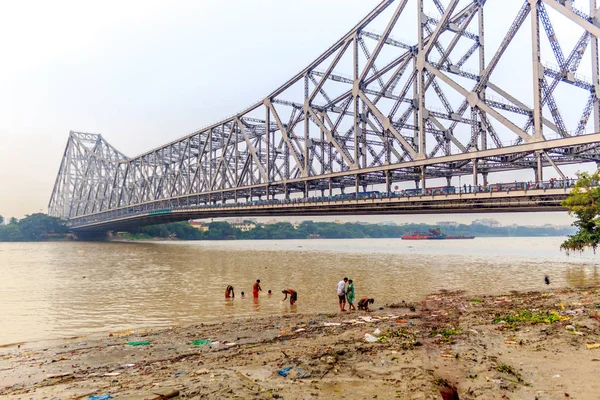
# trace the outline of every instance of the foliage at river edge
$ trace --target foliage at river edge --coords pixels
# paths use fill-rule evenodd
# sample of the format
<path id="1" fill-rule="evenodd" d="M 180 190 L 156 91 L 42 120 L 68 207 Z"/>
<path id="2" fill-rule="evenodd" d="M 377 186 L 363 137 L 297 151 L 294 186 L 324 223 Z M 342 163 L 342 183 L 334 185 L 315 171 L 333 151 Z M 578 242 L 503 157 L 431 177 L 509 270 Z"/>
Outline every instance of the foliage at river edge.
<path id="1" fill-rule="evenodd" d="M 573 225 L 577 227 L 577 232 L 571 236 L 561 245 L 561 249 L 568 252 L 573 251 L 581 252 L 590 247 L 595 252 L 600 242 L 600 187 L 597 186 L 600 181 L 600 169 L 593 174 L 585 173 L 579 173 L 577 181 L 572 191 L 567 199 L 562 202 L 562 205 L 568 209 L 569 214 L 577 218 Z"/>
<path id="2" fill-rule="evenodd" d="M 315 238 L 332 239 L 361 238 L 399 238 L 404 235 L 420 232 L 426 233 L 431 229 L 437 229 L 439 226 L 423 224 L 411 224 L 398 226 L 356 223 L 343 223 L 305 221 L 295 227 L 289 221 L 266 225 L 257 224 L 255 228 L 245 232 L 232 226 L 226 222 L 212 222 L 208 224 L 209 230 L 204 232 L 194 228 L 186 222 L 175 223 L 136 228 L 123 237 L 129 239 L 162 238 L 177 238 L 183 240 L 258 240 L 301 239 Z M 481 225 L 459 225 L 443 227 L 443 233 L 449 235 L 458 235 L 482 237 L 516 237 L 565 236 L 573 232 L 570 228 L 559 229 L 542 227 L 530 227 L 516 226 L 493 228 Z"/>
<path id="3" fill-rule="evenodd" d="M 37 214 L 28 215 L 24 218 L 20 220 L 13 218 L 9 220 L 7 225 L 3 225 L 4 218 L 0 215 L 0 242 L 15 242 L 52 240 L 65 238 L 68 232 L 67 226 L 60 218 L 52 217 L 42 213 L 35 213 Z"/>

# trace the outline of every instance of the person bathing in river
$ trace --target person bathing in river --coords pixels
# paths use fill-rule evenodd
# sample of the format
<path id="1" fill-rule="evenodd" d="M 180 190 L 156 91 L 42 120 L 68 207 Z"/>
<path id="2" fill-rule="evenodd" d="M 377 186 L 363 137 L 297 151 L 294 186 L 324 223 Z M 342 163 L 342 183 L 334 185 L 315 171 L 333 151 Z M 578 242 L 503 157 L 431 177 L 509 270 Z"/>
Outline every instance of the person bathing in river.
<path id="1" fill-rule="evenodd" d="M 270 297 L 272 296 L 272 291 L 270 290 L 268 290 L 268 295 L 267 293 L 268 297 Z"/>
<path id="2" fill-rule="evenodd" d="M 253 296 L 254 298 L 258 298 L 259 296 L 259 291 L 262 291 L 262 289 L 260 285 L 260 280 L 258 280 L 254 283 L 252 293 L 253 291 Z"/>
<path id="3" fill-rule="evenodd" d="M 235 298 L 234 287 L 230 285 L 228 285 L 225 292 L 225 298 Z"/>
<path id="4" fill-rule="evenodd" d="M 290 296 L 290 305 L 294 305 L 297 300 L 297 293 L 295 290 L 291 289 L 285 289 L 287 290 L 282 290 L 282 293 L 286 295 L 282 301 L 284 301 L 287 299 L 288 293 Z"/>
<path id="5" fill-rule="evenodd" d="M 361 310 L 370 311 L 368 307 L 369 304 L 374 304 L 374 299 L 372 298 L 362 298 L 358 303 L 358 309 Z"/>
<path id="6" fill-rule="evenodd" d="M 353 280 L 350 279 L 346 288 L 346 296 L 349 307 L 349 311 L 357 310 L 356 309 L 355 305 L 354 307 L 355 293 L 355 289 L 353 284 Z"/>

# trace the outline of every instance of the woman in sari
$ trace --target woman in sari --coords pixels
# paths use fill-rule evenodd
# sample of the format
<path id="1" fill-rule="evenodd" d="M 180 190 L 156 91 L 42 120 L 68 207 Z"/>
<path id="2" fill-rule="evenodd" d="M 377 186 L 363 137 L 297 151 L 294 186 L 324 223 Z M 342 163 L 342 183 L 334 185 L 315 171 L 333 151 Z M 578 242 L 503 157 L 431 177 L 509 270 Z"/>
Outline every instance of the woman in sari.
<path id="1" fill-rule="evenodd" d="M 352 280 L 349 280 L 347 285 L 346 292 L 347 299 L 349 306 L 349 310 L 356 310 L 356 309 L 354 305 L 355 295 L 355 290 L 354 285 Z"/>

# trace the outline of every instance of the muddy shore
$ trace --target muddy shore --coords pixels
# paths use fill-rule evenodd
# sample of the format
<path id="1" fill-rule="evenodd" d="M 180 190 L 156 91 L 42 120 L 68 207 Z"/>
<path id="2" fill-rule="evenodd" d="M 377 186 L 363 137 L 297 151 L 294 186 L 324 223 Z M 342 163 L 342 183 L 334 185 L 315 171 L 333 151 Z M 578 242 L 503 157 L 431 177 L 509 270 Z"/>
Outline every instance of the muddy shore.
<path id="1" fill-rule="evenodd" d="M 324 399 L 341 398 L 364 399 L 441 399 L 440 388 L 455 387 L 460 399 L 600 399 L 600 319 L 596 315 L 600 306 L 600 287 L 545 292 L 512 293 L 502 296 L 473 296 L 462 293 L 437 293 L 416 304 L 385 305 L 382 310 L 333 314 L 300 314 L 232 320 L 223 323 L 156 330 L 115 332 L 48 342 L 26 343 L 0 347 L 0 399 L 82 399 L 109 394 L 117 399 L 227 399 Z"/>

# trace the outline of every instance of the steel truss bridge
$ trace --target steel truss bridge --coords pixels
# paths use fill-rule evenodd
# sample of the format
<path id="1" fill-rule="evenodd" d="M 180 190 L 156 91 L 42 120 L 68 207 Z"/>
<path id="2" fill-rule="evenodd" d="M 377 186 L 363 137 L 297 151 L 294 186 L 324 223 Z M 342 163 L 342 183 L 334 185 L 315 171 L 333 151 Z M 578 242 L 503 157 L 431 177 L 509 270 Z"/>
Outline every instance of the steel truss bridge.
<path id="1" fill-rule="evenodd" d="M 72 231 L 102 231 L 170 221 L 237 215 L 296 215 L 489 211 L 535 211 L 556 210 L 569 191 L 561 166 L 600 161 L 600 96 L 598 50 L 600 31 L 596 0 L 589 0 L 589 10 L 576 9 L 570 0 L 385 0 L 315 61 L 260 102 L 224 120 L 134 158 L 127 157 L 99 135 L 71 131 L 49 204 L 49 214 L 66 219 Z M 521 190 L 493 190 L 489 174 L 515 171 L 520 179 L 536 183 Z M 440 181 L 449 188 L 460 176 L 479 191 L 430 191 Z M 544 167 L 564 184 L 548 186 L 544 181 Z M 409 184 L 420 191 L 398 195 L 398 186 Z M 373 184 L 382 193 L 372 197 L 362 195 Z M 491 15 L 489 10 L 500 5 L 508 10 Z M 574 40 L 560 40 L 567 32 L 577 34 Z M 502 17 L 514 6 L 509 19 Z M 511 49 L 521 49 L 517 57 Z M 354 192 L 354 198 L 342 197 Z"/>

